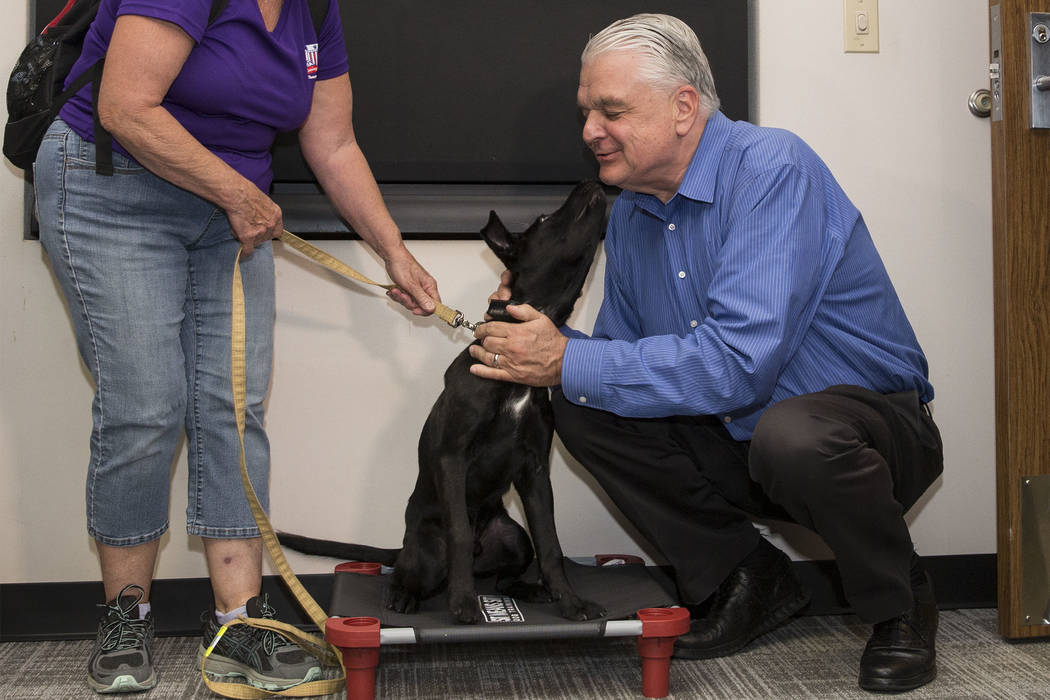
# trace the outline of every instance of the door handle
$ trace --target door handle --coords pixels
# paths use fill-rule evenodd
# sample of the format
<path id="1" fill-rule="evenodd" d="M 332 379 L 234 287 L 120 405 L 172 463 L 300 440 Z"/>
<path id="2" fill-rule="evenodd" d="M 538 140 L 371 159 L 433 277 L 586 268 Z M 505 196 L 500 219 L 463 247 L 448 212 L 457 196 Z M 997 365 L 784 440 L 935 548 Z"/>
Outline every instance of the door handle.
<path id="1" fill-rule="evenodd" d="M 968 106 L 971 113 L 975 116 L 981 118 L 987 118 L 991 115 L 992 107 L 992 97 L 991 92 L 987 89 L 982 88 L 974 91 L 969 97 L 968 102 Z"/>
<path id="2" fill-rule="evenodd" d="M 1029 28 L 1031 35 L 1029 77 L 1031 86 L 1030 90 L 1031 112 L 1031 128 L 1050 129 L 1050 13 L 1029 13 Z"/>

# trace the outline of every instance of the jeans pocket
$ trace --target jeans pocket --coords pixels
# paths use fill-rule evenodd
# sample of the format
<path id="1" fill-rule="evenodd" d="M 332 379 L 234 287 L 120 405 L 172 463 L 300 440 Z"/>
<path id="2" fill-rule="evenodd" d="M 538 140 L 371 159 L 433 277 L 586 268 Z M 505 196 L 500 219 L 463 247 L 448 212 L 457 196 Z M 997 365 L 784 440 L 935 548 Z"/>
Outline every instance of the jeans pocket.
<path id="1" fill-rule="evenodd" d="M 68 150 L 66 158 L 67 167 L 74 170 L 95 170 L 96 164 L 96 145 L 73 132 L 73 144 Z M 114 149 L 111 154 L 114 174 L 131 175 L 145 173 L 146 169 L 133 159 Z"/>

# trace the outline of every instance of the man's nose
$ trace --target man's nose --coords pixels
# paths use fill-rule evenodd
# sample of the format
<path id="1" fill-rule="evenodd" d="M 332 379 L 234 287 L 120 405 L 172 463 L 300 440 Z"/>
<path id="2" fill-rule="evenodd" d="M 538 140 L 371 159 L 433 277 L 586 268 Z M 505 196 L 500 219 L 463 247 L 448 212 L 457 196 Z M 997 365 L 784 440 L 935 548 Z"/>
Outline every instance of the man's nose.
<path id="1" fill-rule="evenodd" d="M 600 139 L 606 134 L 599 114 L 596 110 L 590 112 L 585 119 L 582 131 L 582 139 L 588 144 Z"/>

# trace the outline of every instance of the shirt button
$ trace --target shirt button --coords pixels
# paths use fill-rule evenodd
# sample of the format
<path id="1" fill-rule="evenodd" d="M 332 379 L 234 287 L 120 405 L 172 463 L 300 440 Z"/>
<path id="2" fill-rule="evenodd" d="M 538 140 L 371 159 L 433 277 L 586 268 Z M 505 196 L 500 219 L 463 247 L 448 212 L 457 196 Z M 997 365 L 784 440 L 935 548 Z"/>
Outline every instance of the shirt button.
<path id="1" fill-rule="evenodd" d="M 668 230 L 673 231 L 677 230 L 676 229 L 676 225 L 673 223 L 672 223 L 668 225 Z"/>
<path id="2" fill-rule="evenodd" d="M 728 424 L 732 422 L 732 417 L 727 415 L 723 417 L 723 421 Z"/>
<path id="3" fill-rule="evenodd" d="M 684 279 L 686 276 L 686 272 L 684 271 L 679 271 L 678 273 L 678 277 L 682 279 Z"/>
<path id="4" fill-rule="evenodd" d="M 583 404 L 587 403 L 587 397 L 582 395 L 578 397 L 578 399 L 579 403 L 583 403 Z"/>
<path id="5" fill-rule="evenodd" d="M 698 321 L 696 320 L 692 320 L 690 321 L 690 325 L 692 328 L 696 328 L 698 325 Z"/>

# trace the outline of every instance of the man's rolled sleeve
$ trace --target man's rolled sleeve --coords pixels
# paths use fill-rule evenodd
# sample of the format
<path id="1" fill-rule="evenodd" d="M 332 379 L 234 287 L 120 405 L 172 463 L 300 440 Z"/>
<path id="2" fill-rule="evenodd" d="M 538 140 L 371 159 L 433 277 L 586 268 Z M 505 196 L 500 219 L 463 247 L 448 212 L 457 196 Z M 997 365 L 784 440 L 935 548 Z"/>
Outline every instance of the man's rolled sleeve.
<path id="1" fill-rule="evenodd" d="M 570 402 L 595 408 L 601 408 L 601 363 L 608 341 L 588 338 L 570 338 L 566 346 L 562 366 L 562 392 Z"/>

